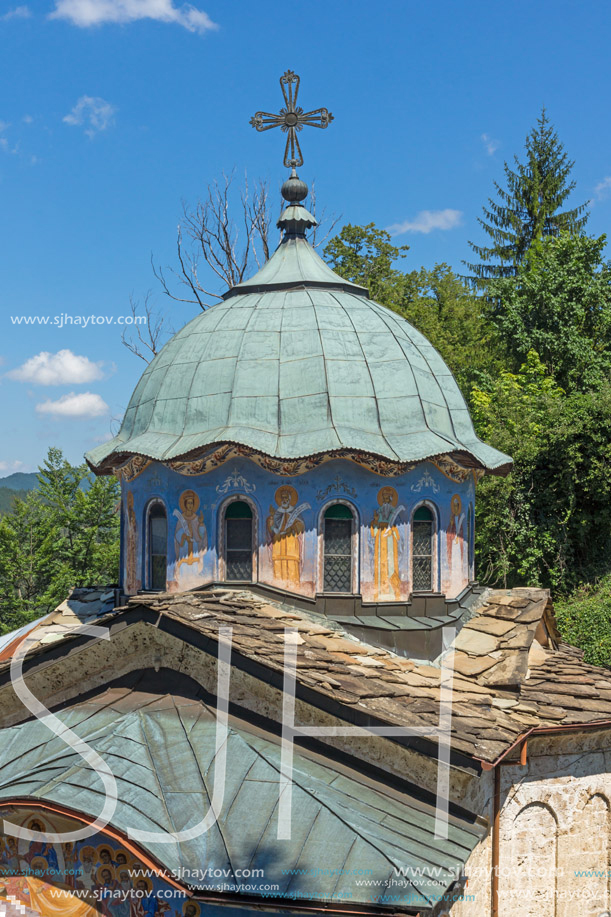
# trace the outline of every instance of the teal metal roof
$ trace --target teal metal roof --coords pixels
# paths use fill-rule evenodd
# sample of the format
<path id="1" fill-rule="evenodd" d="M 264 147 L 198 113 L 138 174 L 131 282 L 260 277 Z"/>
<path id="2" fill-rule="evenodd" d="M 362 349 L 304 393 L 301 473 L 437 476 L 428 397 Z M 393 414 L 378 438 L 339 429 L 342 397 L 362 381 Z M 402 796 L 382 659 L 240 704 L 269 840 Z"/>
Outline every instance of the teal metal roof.
<path id="1" fill-rule="evenodd" d="M 228 292 L 224 301 L 197 316 L 172 338 L 146 369 L 132 396 L 117 437 L 86 454 L 94 469 L 112 462 L 113 456 L 137 454 L 160 460 L 170 460 L 215 443 L 235 442 L 273 457 L 289 459 L 344 449 L 362 451 L 395 461 L 410 462 L 457 451 L 469 453 L 482 467 L 491 471 L 508 470 L 512 459 L 477 439 L 464 399 L 449 369 L 425 337 L 397 314 L 368 299 L 363 290 L 334 274 L 302 236 L 290 234 L 256 276 Z"/>
<path id="2" fill-rule="evenodd" d="M 223 298 L 226 300 L 236 295 L 253 291 L 264 291 L 274 289 L 287 289 L 293 287 L 306 285 L 310 288 L 323 287 L 348 291 L 368 298 L 368 293 L 366 289 L 339 276 L 323 261 L 302 235 L 290 235 L 278 248 L 271 259 L 260 269 L 254 277 L 230 289 Z M 308 215 L 308 211 L 301 207 L 291 206 L 284 211 L 283 216 L 296 222 L 300 214 Z M 300 218 L 305 223 L 305 217 Z"/>
<path id="3" fill-rule="evenodd" d="M 333 901 L 350 891 L 350 902 L 379 903 L 426 908 L 455 880 L 483 831 L 465 819 L 451 817 L 447 841 L 435 839 L 433 809 L 403 793 L 390 795 L 336 767 L 296 751 L 294 765 L 292 839 L 277 840 L 280 748 L 277 740 L 232 719 L 228 739 L 225 795 L 218 821 L 207 833 L 187 842 L 147 843 L 143 846 L 169 871 L 215 869 L 231 871 L 218 881 L 207 875 L 206 886 L 236 881 L 236 870 L 264 869 L 263 879 L 248 878 L 248 884 L 279 884 L 278 897 L 295 896 Z M 130 675 L 130 680 L 60 711 L 58 716 L 106 760 L 118 782 L 118 805 L 111 825 L 127 834 L 128 829 L 174 832 L 196 826 L 210 807 L 215 767 L 215 714 L 201 696 L 201 689 L 186 677 L 167 672 Z M 37 720 L 3 730 L 0 751 L 0 800 L 49 801 L 92 817 L 102 811 L 104 800 L 100 778 L 64 743 Z M 398 880 L 394 868 L 407 869 L 407 887 L 387 887 L 388 879 Z M 379 902 L 379 895 L 396 894 L 392 902 Z M 364 874 L 372 882 L 360 883 Z"/>

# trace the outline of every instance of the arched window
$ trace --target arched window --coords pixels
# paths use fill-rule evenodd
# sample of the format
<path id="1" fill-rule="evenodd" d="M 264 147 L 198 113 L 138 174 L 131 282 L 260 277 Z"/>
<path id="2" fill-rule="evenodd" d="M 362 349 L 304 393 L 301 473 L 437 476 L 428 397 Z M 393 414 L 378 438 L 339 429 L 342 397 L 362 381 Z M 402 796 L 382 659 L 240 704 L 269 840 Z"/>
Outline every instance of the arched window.
<path id="1" fill-rule="evenodd" d="M 148 588 L 154 590 L 166 590 L 167 553 L 167 535 L 168 531 L 167 516 L 164 506 L 157 500 L 149 507 L 148 515 L 147 549 L 148 553 L 147 574 Z"/>
<path id="2" fill-rule="evenodd" d="M 353 588 L 353 560 L 352 539 L 354 527 L 354 517 L 349 507 L 343 504 L 333 504 L 325 511 L 323 519 L 323 556 L 324 592 L 352 593 Z"/>
<path id="3" fill-rule="evenodd" d="M 435 525 L 434 514 L 430 508 L 424 505 L 417 508 L 413 514 L 412 533 L 412 591 L 425 591 L 429 592 L 434 590 L 433 578 L 434 574 L 434 545 Z"/>
<path id="4" fill-rule="evenodd" d="M 227 507 L 225 514 L 225 580 L 230 581 L 252 581 L 253 577 L 253 512 L 249 504 L 244 501 L 238 500 L 230 503 Z"/>

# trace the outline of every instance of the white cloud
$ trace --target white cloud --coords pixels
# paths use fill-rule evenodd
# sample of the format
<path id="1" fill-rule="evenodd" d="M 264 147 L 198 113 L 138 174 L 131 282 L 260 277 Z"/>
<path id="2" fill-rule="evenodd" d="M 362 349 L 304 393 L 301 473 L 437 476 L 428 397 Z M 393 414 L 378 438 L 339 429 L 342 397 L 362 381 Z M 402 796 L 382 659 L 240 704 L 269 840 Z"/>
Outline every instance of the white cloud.
<path id="1" fill-rule="evenodd" d="M 173 0 L 55 0 L 55 8 L 48 18 L 66 20 L 79 27 L 89 27 L 101 25 L 105 23 L 127 23 L 145 19 L 152 19 L 160 22 L 177 24 L 192 32 L 201 34 L 219 28 L 206 13 L 189 4 L 175 6 Z"/>
<path id="2" fill-rule="evenodd" d="M 18 143 L 12 147 L 6 137 L 0 137 L 0 149 L 6 153 L 11 154 L 17 154 L 19 149 Z"/>
<path id="3" fill-rule="evenodd" d="M 0 461 L 0 472 L 9 474 L 20 470 L 24 468 L 24 463 L 20 460 L 16 460 L 12 461 Z"/>
<path id="4" fill-rule="evenodd" d="M 20 5 L 4 14 L 0 18 L 1 20 L 20 19 L 24 19 L 31 18 L 32 13 L 28 6 Z"/>
<path id="5" fill-rule="evenodd" d="M 34 119 L 31 115 L 27 114 L 25 115 L 24 115 L 22 119 L 23 123 L 29 124 L 33 124 Z"/>
<path id="6" fill-rule="evenodd" d="M 408 220 L 388 226 L 387 231 L 394 236 L 399 235 L 409 232 L 427 234 L 434 230 L 449 230 L 461 225 L 462 219 L 462 212 L 454 209 L 443 209 L 445 210 L 434 211 L 426 210 L 419 212 L 413 220 Z"/>
<path id="7" fill-rule="evenodd" d="M 598 200 L 602 200 L 606 198 L 611 192 L 611 176 L 606 176 L 603 180 L 596 185 L 594 190 Z"/>
<path id="8" fill-rule="evenodd" d="M 63 396 L 55 401 L 48 400 L 36 405 L 36 411 L 41 414 L 46 414 L 58 417 L 75 418 L 90 418 L 104 415 L 109 413 L 109 407 L 98 394 L 88 392 L 77 394 L 73 392 Z"/>
<path id="9" fill-rule="evenodd" d="M 6 373 L 7 377 L 19 381 L 45 385 L 82 384 L 103 378 L 102 362 L 94 363 L 84 356 L 77 355 L 68 349 L 64 349 L 54 354 L 49 352 L 42 352 L 28 359 L 19 367 Z"/>
<path id="10" fill-rule="evenodd" d="M 489 155 L 493 155 L 500 146 L 501 145 L 499 140 L 493 138 L 486 133 L 481 134 L 481 140 L 483 143 L 488 154 Z"/>
<path id="11" fill-rule="evenodd" d="M 0 136 L 0 149 L 6 153 L 17 153 L 17 147 L 13 148 L 12 149 L 7 138 Z M 5 133 L 8 129 L 11 126 L 9 122 L 0 120 L 0 134 Z"/>
<path id="12" fill-rule="evenodd" d="M 91 138 L 97 133 L 105 130 L 113 124 L 116 108 L 102 98 L 83 95 L 78 100 L 71 112 L 64 116 L 63 121 L 71 126 L 85 126 L 85 134 Z"/>

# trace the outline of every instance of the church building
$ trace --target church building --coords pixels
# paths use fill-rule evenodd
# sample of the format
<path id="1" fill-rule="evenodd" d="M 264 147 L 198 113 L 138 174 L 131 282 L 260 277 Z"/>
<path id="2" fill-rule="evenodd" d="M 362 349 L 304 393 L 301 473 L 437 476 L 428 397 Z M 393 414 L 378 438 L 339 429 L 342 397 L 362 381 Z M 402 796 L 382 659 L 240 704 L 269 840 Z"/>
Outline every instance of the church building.
<path id="1" fill-rule="evenodd" d="M 121 485 L 121 567 L 118 588 L 76 589 L 53 614 L 0 641 L 0 913 L 72 917 L 245 916 L 252 913 L 402 914 L 426 917 L 561 917 L 601 913 L 611 906 L 610 840 L 611 672 L 584 663 L 580 651 L 561 642 L 548 592 L 540 589 L 488 590 L 477 583 L 474 559 L 477 484 L 484 474 L 510 474 L 512 459 L 477 438 L 465 401 L 448 367 L 421 332 L 325 265 L 307 238 L 317 221 L 307 208 L 308 188 L 296 172 L 304 164 L 298 136 L 304 126 L 328 127 L 333 117 L 325 108 L 305 113 L 297 103 L 299 78 L 289 70 L 280 79 L 285 104 L 278 115 L 258 111 L 251 123 L 260 131 L 279 126 L 286 135 L 281 241 L 268 263 L 177 332 L 146 368 L 131 397 L 118 435 L 86 455 L 95 475 L 116 475 Z"/>

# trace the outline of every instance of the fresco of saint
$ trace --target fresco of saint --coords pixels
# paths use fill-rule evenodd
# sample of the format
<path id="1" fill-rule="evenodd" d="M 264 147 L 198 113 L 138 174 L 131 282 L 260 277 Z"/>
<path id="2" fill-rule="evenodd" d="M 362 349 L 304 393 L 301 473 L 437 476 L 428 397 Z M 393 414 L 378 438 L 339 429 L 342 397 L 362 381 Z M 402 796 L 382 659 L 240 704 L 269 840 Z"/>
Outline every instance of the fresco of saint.
<path id="1" fill-rule="evenodd" d="M 141 583 L 137 578 L 137 559 L 138 555 L 137 542 L 137 522 L 134 507 L 134 496 L 133 492 L 129 491 L 126 498 L 126 536 L 125 541 L 126 545 L 125 562 L 125 590 L 128 594 L 132 594 L 138 591 L 141 587 Z"/>
<path id="2" fill-rule="evenodd" d="M 129 857 L 126 851 L 122 849 L 119 849 L 115 851 L 114 857 L 117 868 L 121 867 L 121 868 L 125 867 L 129 865 Z"/>
<path id="3" fill-rule="evenodd" d="M 29 847 L 28 851 L 22 858 L 31 866 L 34 858 L 41 858 L 56 876 L 59 872 L 59 865 L 56 851 L 52 844 L 40 841 L 31 841 Z M 28 825 L 29 831 L 44 832 L 46 829 L 40 821 L 34 820 Z"/>
<path id="4" fill-rule="evenodd" d="M 15 875 L 19 874 L 20 860 L 17 843 L 15 837 L 7 836 L 4 840 L 4 845 L 0 845 L 0 862 L 5 868 L 3 875 Z"/>
<path id="5" fill-rule="evenodd" d="M 70 841 L 62 845 L 62 849 L 64 864 L 65 884 L 72 888 L 76 888 L 76 878 L 79 870 L 78 863 L 78 857 L 75 844 Z"/>
<path id="6" fill-rule="evenodd" d="M 452 557 L 454 546 L 459 547 L 461 560 L 461 570 L 462 570 L 464 550 L 464 529 L 465 515 L 462 511 L 462 502 L 459 495 L 455 494 L 451 499 L 451 512 L 450 521 L 446 532 L 447 560 L 450 570 L 453 570 Z"/>
<path id="7" fill-rule="evenodd" d="M 95 850 L 92 846 L 86 846 L 80 849 L 79 857 L 80 861 L 80 865 L 77 876 L 77 886 L 88 891 L 92 890 L 96 883 L 96 870 L 97 854 Z"/>
<path id="8" fill-rule="evenodd" d="M 135 882 L 136 891 L 141 896 L 132 902 L 132 908 L 131 917 L 156 917 L 158 901 L 157 897 L 153 895 L 153 885 L 149 878 L 145 877 L 138 877 Z"/>
<path id="9" fill-rule="evenodd" d="M 176 564 L 176 575 L 182 564 L 192 565 L 197 563 L 200 573 L 203 568 L 203 555 L 207 548 L 207 533 L 201 512 L 197 513 L 200 503 L 198 495 L 192 490 L 186 490 L 179 497 L 179 509 L 175 509 L 173 514 L 177 519 L 174 537 Z"/>
<path id="10" fill-rule="evenodd" d="M 115 877 L 115 872 L 112 866 L 103 865 L 98 870 L 96 876 L 97 880 L 96 887 L 96 892 L 101 908 L 100 914 L 104 917 L 113 917 L 113 906 L 117 899 L 115 893 L 120 887 Z"/>
<path id="11" fill-rule="evenodd" d="M 399 553 L 401 538 L 396 522 L 400 514 L 405 508 L 402 504 L 398 505 L 398 495 L 396 490 L 388 485 L 380 489 L 377 499 L 379 507 L 374 513 L 370 529 L 373 544 L 374 564 L 374 600 L 401 600 L 401 582 L 399 572 Z"/>
<path id="12" fill-rule="evenodd" d="M 309 503 L 298 504 L 298 494 L 295 488 L 290 485 L 282 485 L 275 494 L 276 507 L 270 505 L 267 520 L 268 541 L 270 545 L 274 579 L 289 583 L 296 587 L 300 585 L 301 570 L 303 559 L 303 539 L 306 526 L 300 517 L 304 511 L 311 508 Z"/>
<path id="13" fill-rule="evenodd" d="M 131 917 L 133 890 L 133 884 L 130 876 L 128 866 L 124 868 L 119 867 L 116 872 L 119 888 L 122 894 L 122 898 L 116 901 L 113 905 L 113 917 Z"/>

